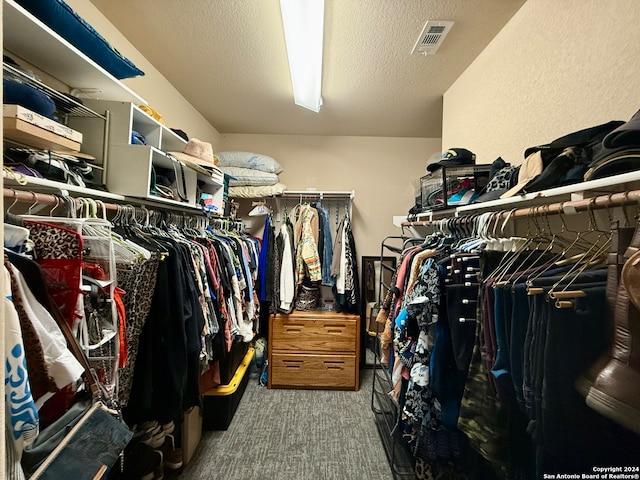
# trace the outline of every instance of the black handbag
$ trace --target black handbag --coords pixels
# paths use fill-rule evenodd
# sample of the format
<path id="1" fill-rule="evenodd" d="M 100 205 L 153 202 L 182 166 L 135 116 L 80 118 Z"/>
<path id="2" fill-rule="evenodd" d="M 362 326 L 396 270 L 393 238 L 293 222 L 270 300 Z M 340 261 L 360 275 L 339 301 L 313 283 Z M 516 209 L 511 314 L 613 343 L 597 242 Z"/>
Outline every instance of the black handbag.
<path id="1" fill-rule="evenodd" d="M 101 478 L 111 469 L 121 455 L 133 434 L 122 420 L 117 407 L 100 387 L 84 353 L 80 348 L 74 336 L 62 315 L 53 302 L 49 301 L 51 312 L 67 341 L 69 348 L 84 368 L 87 390 L 77 395 L 77 400 L 65 414 L 41 431 L 33 442 L 24 448 L 21 464 L 27 478 L 36 479 L 58 479 L 67 478 L 77 480 Z"/>

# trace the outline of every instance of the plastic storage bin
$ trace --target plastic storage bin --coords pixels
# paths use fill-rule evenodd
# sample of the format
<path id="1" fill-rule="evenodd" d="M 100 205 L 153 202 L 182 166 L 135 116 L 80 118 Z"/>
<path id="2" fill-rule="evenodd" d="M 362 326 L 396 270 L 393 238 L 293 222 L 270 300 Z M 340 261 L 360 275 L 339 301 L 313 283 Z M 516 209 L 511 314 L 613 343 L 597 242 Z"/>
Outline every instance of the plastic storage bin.
<path id="1" fill-rule="evenodd" d="M 423 211 L 443 209 L 470 204 L 479 196 L 489 180 L 491 165 L 474 165 L 476 166 L 442 167 L 430 174 L 420 177 L 420 204 Z"/>
<path id="2" fill-rule="evenodd" d="M 226 358 L 219 361 L 220 379 L 220 383 L 224 385 L 230 384 L 237 370 L 241 364 L 248 350 L 249 346 L 249 342 L 234 342 L 232 347 Z"/>
<path id="3" fill-rule="evenodd" d="M 210 389 L 205 392 L 203 398 L 203 430 L 227 430 L 232 420 L 249 380 L 249 366 L 253 358 L 255 351 L 253 347 L 249 347 L 240 365 L 237 369 L 230 383 L 226 385 L 221 385 Z"/>

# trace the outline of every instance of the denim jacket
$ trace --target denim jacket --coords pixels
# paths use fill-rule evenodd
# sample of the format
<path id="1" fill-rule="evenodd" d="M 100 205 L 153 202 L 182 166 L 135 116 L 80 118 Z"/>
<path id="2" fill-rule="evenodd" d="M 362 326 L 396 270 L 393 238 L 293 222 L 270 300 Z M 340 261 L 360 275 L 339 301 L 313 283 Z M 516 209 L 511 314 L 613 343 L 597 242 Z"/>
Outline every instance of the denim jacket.
<path id="1" fill-rule="evenodd" d="M 322 277 L 321 284 L 327 286 L 333 286 L 335 282 L 333 277 L 331 275 L 331 267 L 333 256 L 333 251 L 328 211 L 320 204 L 316 204 L 315 207 L 322 221 L 322 230 L 321 234 L 323 235 L 323 251 L 319 253 L 321 254 Z"/>

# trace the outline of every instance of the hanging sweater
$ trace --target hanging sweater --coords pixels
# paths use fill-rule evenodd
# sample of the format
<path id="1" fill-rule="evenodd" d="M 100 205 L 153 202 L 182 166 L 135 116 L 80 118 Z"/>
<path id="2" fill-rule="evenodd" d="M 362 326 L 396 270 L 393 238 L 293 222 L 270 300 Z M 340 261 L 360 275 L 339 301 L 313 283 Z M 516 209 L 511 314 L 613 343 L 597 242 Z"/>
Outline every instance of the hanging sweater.
<path id="1" fill-rule="evenodd" d="M 321 281 L 322 278 L 321 265 L 316 242 L 312 225 L 313 221 L 317 222 L 317 211 L 308 205 L 302 206 L 300 215 L 301 219 L 300 226 L 301 230 L 300 235 L 300 240 L 296 250 L 296 267 L 297 283 L 301 284 L 305 276 L 309 277 L 311 281 Z"/>

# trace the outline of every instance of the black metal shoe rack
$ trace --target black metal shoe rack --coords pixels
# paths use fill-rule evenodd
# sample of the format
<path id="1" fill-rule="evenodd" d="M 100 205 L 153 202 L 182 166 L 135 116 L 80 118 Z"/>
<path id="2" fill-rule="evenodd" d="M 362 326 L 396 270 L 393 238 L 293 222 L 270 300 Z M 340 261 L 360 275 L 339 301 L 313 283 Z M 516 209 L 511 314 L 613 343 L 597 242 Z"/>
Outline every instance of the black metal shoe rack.
<path id="1" fill-rule="evenodd" d="M 374 360 L 371 407 L 374 414 L 375 422 L 385 450 L 395 480 L 415 479 L 415 460 L 412 454 L 405 445 L 398 441 L 393 431 L 400 413 L 399 407 L 389 394 L 393 388 L 388 366 L 382 363 L 379 338 L 385 326 L 377 323 L 376 340 L 374 349 Z M 391 267 L 382 260 L 392 254 L 399 258 L 405 247 L 411 244 L 422 243 L 424 239 L 408 238 L 404 236 L 388 236 L 381 243 L 380 268 L 392 271 Z M 392 286 L 384 283 L 385 276 L 381 270 L 378 295 L 379 303 L 383 301 L 387 292 Z"/>

